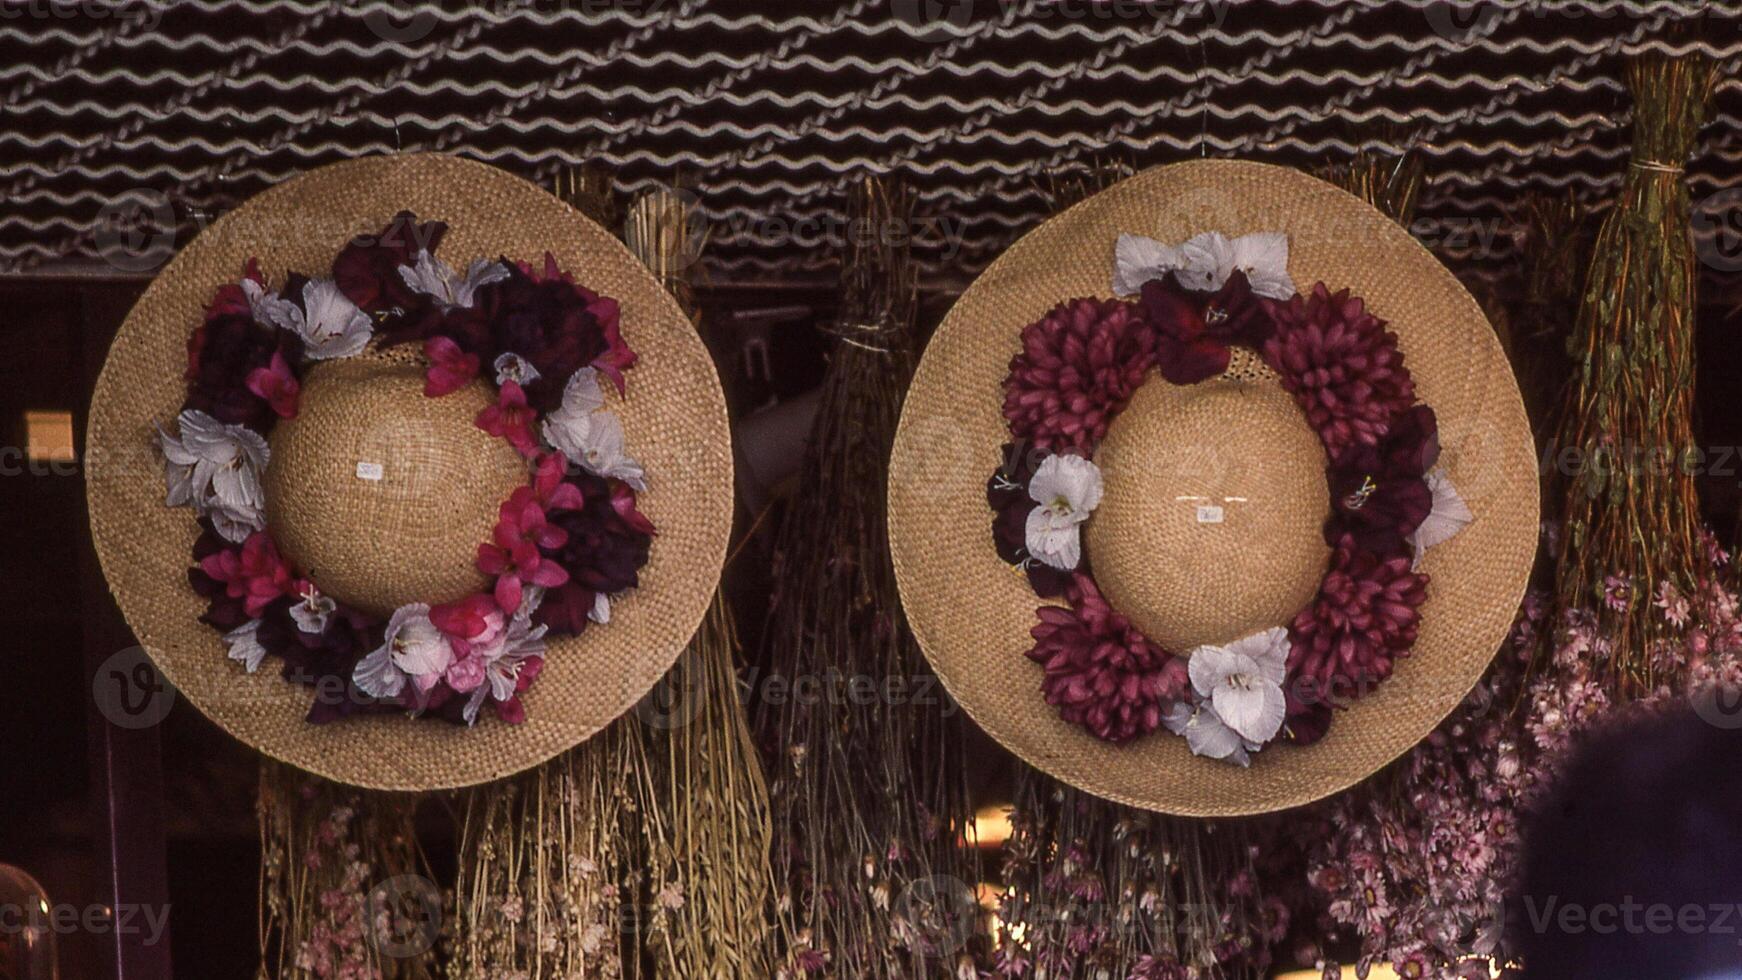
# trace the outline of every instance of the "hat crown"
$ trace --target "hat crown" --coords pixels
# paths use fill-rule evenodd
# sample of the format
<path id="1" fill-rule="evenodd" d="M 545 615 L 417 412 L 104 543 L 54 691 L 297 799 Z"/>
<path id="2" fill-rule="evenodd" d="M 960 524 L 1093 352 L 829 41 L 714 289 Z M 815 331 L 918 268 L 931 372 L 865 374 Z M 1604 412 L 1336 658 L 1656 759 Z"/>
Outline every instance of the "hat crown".
<path id="1" fill-rule="evenodd" d="M 1107 486 L 1102 502 L 1086 527 L 1087 548 L 1099 586 L 1111 602 L 1147 636 L 1168 650 L 1182 655 L 1202 644 L 1222 644 L 1288 621 L 1314 597 L 1330 556 L 1320 531 L 1328 514 L 1324 448 L 1296 405 L 1266 369 L 1248 354 L 1226 375 L 1195 385 L 1146 384 L 1114 422 L 1097 457 Z"/>
<path id="2" fill-rule="evenodd" d="M 298 418 L 281 421 L 270 434 L 271 462 L 265 473 L 269 528 L 284 556 L 325 594 L 368 613 L 386 616 L 404 604 L 449 602 L 489 587 L 475 563 L 478 542 L 490 540 L 501 502 L 528 479 L 525 464 L 507 443 L 478 429 L 475 416 L 492 402 L 488 386 L 479 380 L 440 398 L 424 397 L 422 371 L 414 362 L 389 354 L 373 354 L 315 365 L 305 379 Z"/>

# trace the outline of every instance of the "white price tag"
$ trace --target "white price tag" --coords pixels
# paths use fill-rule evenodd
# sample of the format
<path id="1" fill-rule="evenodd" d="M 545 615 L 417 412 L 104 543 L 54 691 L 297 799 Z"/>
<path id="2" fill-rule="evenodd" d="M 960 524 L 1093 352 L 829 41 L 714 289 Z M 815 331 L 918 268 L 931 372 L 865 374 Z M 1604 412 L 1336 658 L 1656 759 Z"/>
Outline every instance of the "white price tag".
<path id="1" fill-rule="evenodd" d="M 1196 518 L 1198 523 L 1205 524 L 1218 524 L 1224 522 L 1224 508 L 1214 504 L 1201 504 L 1196 507 Z"/>
<path id="2" fill-rule="evenodd" d="M 384 473 L 383 465 L 379 462 L 357 461 L 355 472 L 357 479 L 372 481 L 378 481 L 382 480 Z"/>

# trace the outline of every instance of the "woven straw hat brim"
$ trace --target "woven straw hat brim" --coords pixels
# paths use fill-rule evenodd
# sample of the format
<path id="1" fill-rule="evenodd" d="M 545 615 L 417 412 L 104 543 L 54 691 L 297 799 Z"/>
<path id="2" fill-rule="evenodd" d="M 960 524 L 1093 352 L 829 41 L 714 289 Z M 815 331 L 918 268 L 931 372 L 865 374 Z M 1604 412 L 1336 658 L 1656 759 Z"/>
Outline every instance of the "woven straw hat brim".
<path id="1" fill-rule="evenodd" d="M 1480 309 L 1452 274 L 1396 223 L 1346 192 L 1298 171 L 1248 162 L 1196 161 L 1151 169 L 1091 197 L 1023 236 L 969 287 L 937 330 L 918 368 L 903 410 L 890 468 L 889 522 L 894 563 L 906 613 L 919 642 L 948 690 L 983 729 L 1026 762 L 1080 789 L 1131 806 L 1185 816 L 1234 816 L 1275 811 L 1307 803 L 1349 787 L 1394 760 L 1431 732 L 1475 686 L 1508 630 L 1526 586 L 1538 529 L 1538 492 L 1532 440 L 1522 401 L 1502 348 Z M 1443 466 L 1476 517 L 1458 536 L 1426 552 L 1421 569 L 1431 577 L 1418 640 L 1391 678 L 1338 714 L 1327 737 L 1307 748 L 1276 743 L 1255 756 L 1250 769 L 1192 756 L 1184 739 L 1159 730 L 1124 747 L 1113 746 L 1062 720 L 1041 696 L 1042 668 L 1024 658 L 1041 599 L 994 551 L 984 487 L 1009 436 L 1002 412 L 1002 384 L 1024 328 L 1065 298 L 1109 295 L 1114 243 L 1120 233 L 1142 234 L 1173 243 L 1210 229 L 1232 235 L 1281 230 L 1290 236 L 1289 272 L 1303 292 L 1322 279 L 1331 289 L 1349 288 L 1395 331 L 1421 401 L 1435 409 L 1440 422 Z M 1156 562 L 1190 563 L 1190 553 L 1154 555 Z"/>
<path id="2" fill-rule="evenodd" d="M 610 233 L 531 183 L 486 165 L 437 154 L 361 159 L 320 168 L 265 191 L 213 224 L 181 251 L 145 292 L 114 341 L 94 394 L 87 441 L 90 519 L 106 579 L 139 641 L 179 694 L 235 737 L 276 759 L 330 779 L 379 790 L 430 790 L 482 783 L 532 767 L 583 741 L 629 709 L 669 668 L 697 628 L 720 575 L 732 519 L 732 456 L 723 394 L 709 356 L 689 320 L 650 272 Z M 439 251 L 452 264 L 501 255 L 537 263 L 547 250 L 582 283 L 621 302 L 623 336 L 641 359 L 628 376 L 628 398 L 612 406 L 624 423 L 628 445 L 650 476 L 638 505 L 659 529 L 638 587 L 613 602 L 611 623 L 550 642 L 543 674 L 524 695 L 527 721 L 515 727 L 486 716 L 472 729 L 394 715 L 355 718 L 320 726 L 305 721 L 311 691 L 281 678 L 271 658 L 252 676 L 228 659 L 218 632 L 197 621 L 205 605 L 186 582 L 197 526 L 191 509 L 165 507 L 162 465 L 151 442 L 154 421 L 172 421 L 185 395 L 186 343 L 217 285 L 236 280 L 247 258 L 258 256 L 272 284 L 291 270 L 320 275 L 350 238 L 377 232 L 402 208 L 450 225 Z M 374 534 L 360 528 L 334 528 L 335 533 Z"/>

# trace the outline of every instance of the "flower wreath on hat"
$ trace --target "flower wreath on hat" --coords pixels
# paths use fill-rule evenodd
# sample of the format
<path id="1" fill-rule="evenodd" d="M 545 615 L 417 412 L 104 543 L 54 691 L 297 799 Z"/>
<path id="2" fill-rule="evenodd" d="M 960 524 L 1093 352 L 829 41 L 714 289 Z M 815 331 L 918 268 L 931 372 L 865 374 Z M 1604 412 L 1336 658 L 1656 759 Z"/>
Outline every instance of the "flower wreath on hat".
<path id="1" fill-rule="evenodd" d="M 1022 331 L 1022 351 L 1011 360 L 1003 409 L 1011 439 L 987 488 L 999 556 L 1024 572 L 1038 596 L 1066 601 L 1039 608 L 1027 657 L 1044 667 L 1043 695 L 1064 719 L 1119 745 L 1163 727 L 1186 738 L 1193 754 L 1248 765 L 1252 754 L 1277 737 L 1308 745 L 1329 730 L 1334 698 L 1355 695 L 1385 678 L 1415 642 L 1428 577 L 1416 570 L 1422 551 L 1456 534 L 1473 517 L 1437 464 L 1437 423 L 1431 407 L 1419 404 L 1394 333 L 1347 290 L 1333 292 L 1322 282 L 1299 296 L 1287 271 L 1288 241 L 1283 233 L 1261 233 L 1232 238 L 1210 231 L 1176 246 L 1129 234 L 1116 242 L 1113 293 L 1136 300 L 1084 298 L 1062 303 Z M 1167 383 L 1190 386 L 1227 370 L 1233 345 L 1253 349 L 1277 375 L 1319 437 L 1326 453 L 1330 512 L 1322 532 L 1332 555 L 1315 598 L 1291 620 L 1223 645 L 1201 645 L 1182 658 L 1150 641 L 1100 594 L 1079 531 L 1100 502 L 1104 486 L 1093 454 L 1113 421 L 1154 367 Z"/>
<path id="2" fill-rule="evenodd" d="M 253 673 L 269 653 L 284 660 L 284 677 L 315 685 L 338 684 L 354 696 L 316 699 L 308 720 L 320 723 L 362 710 L 397 710 L 471 724 L 486 703 L 509 724 L 525 720 L 520 695 L 540 673 L 547 635 L 573 634 L 610 619 L 610 597 L 636 586 L 655 528 L 636 508 L 636 491 L 646 489 L 642 468 L 625 452 L 623 427 L 605 406 L 601 374 L 621 393 L 637 357 L 620 336 L 618 303 L 575 282 L 547 252 L 541 268 L 507 259 L 476 259 L 456 270 L 434 255 L 447 226 L 402 212 L 376 237 L 355 239 L 339 253 L 327 278 L 291 273 L 275 292 L 251 259 L 239 282 L 220 285 L 188 344 L 187 394 L 173 434 L 159 429 L 170 506 L 192 506 L 201 526 L 188 579 L 209 605 L 201 620 L 222 633 L 230 656 Z M 491 539 L 478 545 L 476 567 L 492 580 L 488 589 L 453 602 L 403 605 L 384 620 L 336 601 L 282 560 L 267 526 L 262 474 L 270 462 L 267 435 L 277 421 L 296 417 L 304 372 L 318 361 L 357 356 L 379 335 L 380 346 L 421 341 L 427 362 L 424 396 L 437 399 L 464 387 L 489 367 L 497 401 L 476 416 L 476 426 L 509 442 L 527 461 L 530 478 L 502 503 Z"/>

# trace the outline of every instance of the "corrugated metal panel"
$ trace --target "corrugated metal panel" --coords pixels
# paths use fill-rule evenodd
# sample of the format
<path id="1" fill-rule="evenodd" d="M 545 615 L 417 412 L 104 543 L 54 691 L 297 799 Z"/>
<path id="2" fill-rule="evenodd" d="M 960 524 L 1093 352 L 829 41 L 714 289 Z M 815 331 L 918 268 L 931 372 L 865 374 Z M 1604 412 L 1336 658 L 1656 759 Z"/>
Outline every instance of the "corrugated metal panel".
<path id="1" fill-rule="evenodd" d="M 1410 143 L 1429 159 L 1418 232 L 1451 260 L 1479 265 L 1509 250 L 1508 217 L 1526 191 L 1566 189 L 1596 203 L 1614 192 L 1627 152 L 1628 101 L 1619 77 L 1622 58 L 1641 49 L 1704 50 L 1724 65 L 1714 116 L 1689 171 L 1696 200 L 1730 190 L 1741 203 L 1742 13 L 1735 4 L 1672 2 L 1532 2 L 1472 7 L 1394 0 L 1318 4 L 1103 0 L 487 0 L 462 6 L 367 2 L 23 2 L 0 10 L 0 177 L 7 205 L 0 217 L 0 263 L 15 272 L 108 252 L 122 271 L 150 271 L 120 229 L 173 222 L 184 231 L 266 185 L 309 167 L 358 154 L 437 149 L 473 156 L 546 181 L 570 163 L 605 161 L 631 190 L 679 177 L 695 187 L 715 228 L 711 258 L 715 280 L 816 279 L 833 262 L 845 185 L 855 168 L 905 172 L 918 190 L 917 252 L 933 273 L 959 281 L 1048 212 L 1047 181 L 1102 157 L 1143 165 L 1194 155 L 1239 156 L 1313 167 L 1385 138 Z"/>

